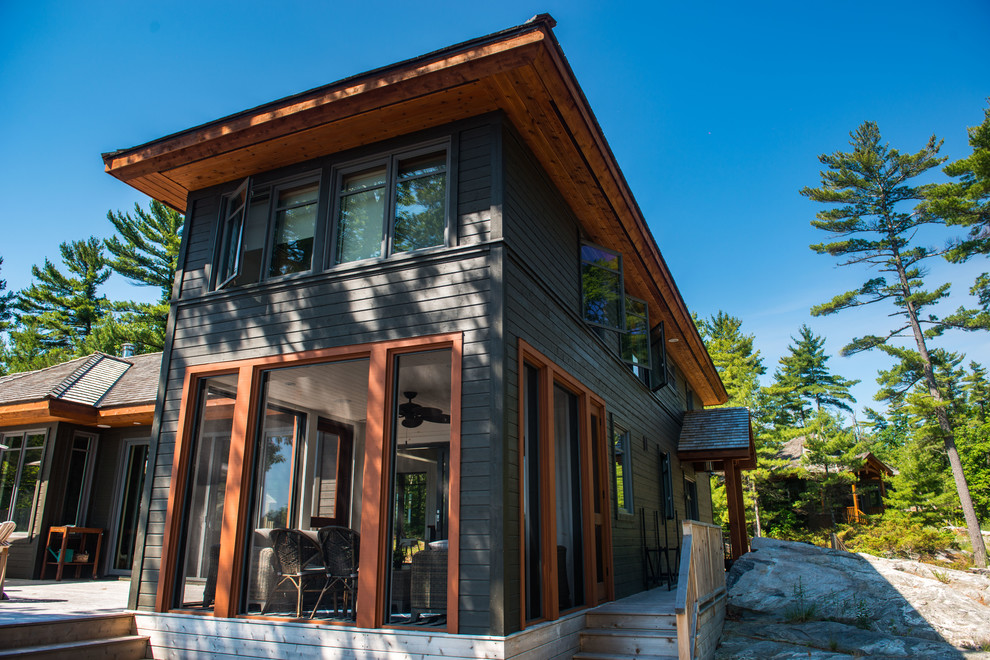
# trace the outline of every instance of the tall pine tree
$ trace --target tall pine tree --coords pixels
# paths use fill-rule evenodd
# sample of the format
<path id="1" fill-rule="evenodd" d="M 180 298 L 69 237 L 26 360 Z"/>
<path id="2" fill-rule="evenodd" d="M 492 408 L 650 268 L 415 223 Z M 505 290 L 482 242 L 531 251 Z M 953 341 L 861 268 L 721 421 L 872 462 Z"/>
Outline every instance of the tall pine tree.
<path id="1" fill-rule="evenodd" d="M 877 269 L 881 274 L 868 280 L 857 289 L 837 295 L 830 301 L 812 308 L 812 315 L 831 314 L 865 305 L 887 302 L 895 306 L 891 318 L 900 318 L 902 322 L 882 335 L 869 335 L 855 339 L 842 350 L 846 354 L 877 348 L 899 360 L 920 366 L 925 390 L 930 398 L 950 465 L 978 566 L 985 567 L 987 563 L 986 550 L 953 433 L 953 426 L 946 409 L 946 402 L 935 378 L 933 362 L 927 343 L 929 338 L 941 334 L 947 326 L 933 316 L 923 317 L 922 310 L 948 296 L 948 283 L 926 291 L 921 262 L 942 252 L 911 244 L 919 227 L 937 220 L 903 205 L 922 201 L 924 189 L 910 185 L 909 181 L 944 162 L 938 155 L 941 144 L 934 136 L 917 154 L 903 154 L 883 143 L 877 124 L 865 122 L 850 134 L 852 151 L 820 155 L 819 159 L 826 169 L 821 172 L 822 187 L 802 189 L 801 194 L 814 201 L 835 206 L 819 213 L 811 225 L 832 234 L 830 241 L 810 246 L 815 252 L 842 258 L 840 265 L 863 265 Z M 892 344 L 891 340 L 907 332 L 917 350 L 909 350 Z"/>
<path id="2" fill-rule="evenodd" d="M 32 266 L 32 274 L 36 281 L 19 294 L 16 306 L 18 319 L 23 322 L 25 317 L 32 317 L 37 320 L 42 345 L 49 349 L 59 348 L 74 349 L 92 333 L 94 327 L 109 310 L 110 303 L 98 290 L 111 274 L 99 239 L 92 237 L 88 239 L 62 243 L 60 249 L 63 264 L 67 272 L 62 271 L 46 258 L 44 267 Z"/>
<path id="3" fill-rule="evenodd" d="M 790 408 L 803 426 L 807 425 L 811 412 L 826 409 L 851 412 L 850 403 L 856 403 L 849 389 L 860 381 L 848 380 L 830 372 L 827 363 L 830 357 L 824 351 L 825 338 L 814 334 L 806 324 L 801 326 L 798 338 L 792 337 L 793 344 L 788 346 L 789 353 L 780 359 L 781 368 L 774 374 L 773 390 L 779 392 L 784 406 Z"/>
<path id="4" fill-rule="evenodd" d="M 157 303 L 122 302 L 115 305 L 116 310 L 123 313 L 115 327 L 100 328 L 102 334 L 123 339 L 138 344 L 145 350 L 161 350 L 164 345 L 164 338 L 173 281 L 177 263 L 184 216 L 153 199 L 147 212 L 135 203 L 135 214 L 109 211 L 108 218 L 117 233 L 104 242 L 110 255 L 109 263 L 113 270 L 136 284 L 159 288 L 160 295 Z"/>
<path id="5" fill-rule="evenodd" d="M 942 170 L 956 181 L 929 186 L 925 192 L 925 200 L 919 207 L 919 211 L 950 225 L 960 226 L 968 229 L 966 237 L 956 241 L 946 255 L 950 261 L 961 262 L 978 255 L 990 256 L 990 107 L 984 111 L 984 121 L 980 125 L 969 129 L 969 141 L 972 151 L 971 155 L 945 166 Z M 961 324 L 968 329 L 990 329 L 990 273 L 983 273 L 977 278 L 970 292 L 980 300 L 982 310 L 961 309 L 950 320 Z"/>

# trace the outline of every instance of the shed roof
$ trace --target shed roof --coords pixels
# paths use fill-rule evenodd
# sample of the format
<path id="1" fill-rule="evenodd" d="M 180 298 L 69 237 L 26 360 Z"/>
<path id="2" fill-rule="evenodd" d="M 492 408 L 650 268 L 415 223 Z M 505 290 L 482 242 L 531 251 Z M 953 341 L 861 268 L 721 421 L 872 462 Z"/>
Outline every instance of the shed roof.
<path id="1" fill-rule="evenodd" d="M 755 445 L 752 433 L 750 411 L 744 407 L 729 407 L 692 410 L 685 413 L 678 445 L 678 457 L 682 460 L 692 460 L 697 462 L 733 459 L 743 461 L 743 467 L 755 467 Z"/>
<path id="2" fill-rule="evenodd" d="M 588 240 L 621 253 L 628 288 L 648 301 L 651 321 L 664 321 L 669 353 L 706 406 L 724 402 L 728 396 L 667 266 L 596 119 L 553 33 L 554 19 L 544 13 L 521 25 L 276 101 L 134 147 L 103 154 L 106 172 L 173 208 L 184 212 L 188 193 L 306 160 L 494 111 L 504 113 L 571 206 Z"/>
<path id="3" fill-rule="evenodd" d="M 805 469 L 811 472 L 823 472 L 824 468 L 818 465 L 805 464 L 802 460 L 805 450 L 806 436 L 801 435 L 791 439 L 784 443 L 778 453 L 779 457 L 788 461 L 788 467 Z M 897 471 L 878 458 L 871 452 L 864 452 L 856 456 L 864 461 L 864 467 L 892 477 Z"/>

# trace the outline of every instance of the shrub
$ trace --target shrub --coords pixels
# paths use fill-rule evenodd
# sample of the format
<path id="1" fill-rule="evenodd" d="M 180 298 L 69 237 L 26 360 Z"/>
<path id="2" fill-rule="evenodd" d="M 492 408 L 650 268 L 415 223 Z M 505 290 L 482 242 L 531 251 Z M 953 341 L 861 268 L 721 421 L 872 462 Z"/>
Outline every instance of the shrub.
<path id="1" fill-rule="evenodd" d="M 846 526 L 837 534 L 851 552 L 863 552 L 880 556 L 919 559 L 930 559 L 942 550 L 958 548 L 954 534 L 950 531 L 926 525 L 906 512 L 892 510 L 888 510 L 882 516 L 874 518 L 865 523 Z"/>

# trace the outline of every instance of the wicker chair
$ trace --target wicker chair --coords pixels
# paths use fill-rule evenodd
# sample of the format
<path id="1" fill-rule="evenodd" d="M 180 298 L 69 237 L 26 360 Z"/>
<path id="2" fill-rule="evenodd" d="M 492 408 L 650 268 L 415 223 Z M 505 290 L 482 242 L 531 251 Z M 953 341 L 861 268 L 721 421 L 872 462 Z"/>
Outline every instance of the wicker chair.
<path id="1" fill-rule="evenodd" d="M 324 576 L 324 568 L 319 565 L 321 551 L 319 545 L 308 536 L 299 530 L 287 529 L 273 529 L 270 534 L 274 558 L 277 582 L 267 597 L 261 613 L 265 614 L 276 593 L 288 589 L 287 584 L 294 588 L 296 595 L 296 616 L 300 618 L 303 604 L 303 593 L 307 584 Z"/>
<path id="2" fill-rule="evenodd" d="M 350 528 L 339 526 L 327 526 L 320 529 L 318 534 L 324 567 L 325 581 L 310 618 L 314 618 L 325 595 L 330 591 L 333 601 L 333 612 L 338 611 L 338 597 L 341 597 L 342 603 L 341 611 L 345 612 L 350 608 L 350 618 L 354 618 L 356 614 L 357 577 L 360 552 L 360 534 Z"/>
<path id="3" fill-rule="evenodd" d="M 410 599 L 411 597 L 411 622 L 415 623 L 422 614 L 430 613 L 445 615 L 447 608 L 447 591 L 448 583 L 447 576 L 448 554 L 447 549 L 436 549 L 428 548 L 416 553 L 412 558 Z"/>

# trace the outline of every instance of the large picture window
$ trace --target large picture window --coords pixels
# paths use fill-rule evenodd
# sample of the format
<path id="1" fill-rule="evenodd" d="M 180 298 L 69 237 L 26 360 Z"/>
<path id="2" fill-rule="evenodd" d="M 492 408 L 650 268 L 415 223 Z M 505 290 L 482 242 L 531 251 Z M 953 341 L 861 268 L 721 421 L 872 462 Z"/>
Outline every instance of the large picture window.
<path id="1" fill-rule="evenodd" d="M 0 449 L 0 519 L 15 521 L 17 532 L 33 533 L 34 514 L 37 503 L 47 435 L 45 431 L 31 431 L 21 433 L 0 435 L 0 445 L 4 445 L 7 449 Z"/>
<path id="2" fill-rule="evenodd" d="M 456 632 L 458 583 L 450 580 L 458 565 L 461 335 L 447 334 L 257 358 L 233 363 L 190 366 L 184 390 L 156 607 L 163 612 L 174 608 L 212 610 L 216 616 L 269 616 L 361 626 L 412 625 Z"/>

